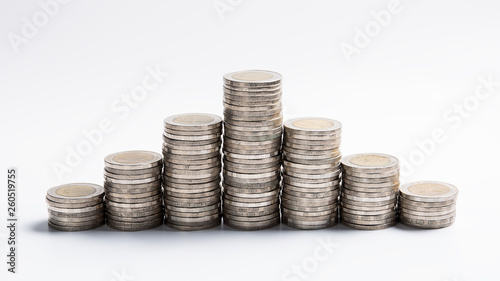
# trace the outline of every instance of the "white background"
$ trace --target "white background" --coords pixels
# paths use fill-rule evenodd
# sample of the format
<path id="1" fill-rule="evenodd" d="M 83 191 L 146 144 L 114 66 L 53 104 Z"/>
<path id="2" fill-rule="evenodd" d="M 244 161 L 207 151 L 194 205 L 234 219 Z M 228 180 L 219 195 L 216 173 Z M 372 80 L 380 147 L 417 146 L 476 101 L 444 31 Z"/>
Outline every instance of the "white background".
<path id="1" fill-rule="evenodd" d="M 337 1 L 229 1 L 74 1 L 61 6 L 44 24 L 39 1 L 4 1 L 0 3 L 1 168 L 3 178 L 9 165 L 19 168 L 19 230 L 18 275 L 7 274 L 5 263 L 0 268 L 1 280 L 79 280 L 126 281 L 204 279 L 237 280 L 290 280 L 497 280 L 500 255 L 498 214 L 500 138 L 499 127 L 500 86 L 497 82 L 488 95 L 480 100 L 473 96 L 477 88 L 487 95 L 480 79 L 500 80 L 500 5 L 495 0 L 455 1 L 400 1 L 397 11 L 386 25 L 373 33 L 369 44 L 347 59 L 339 46 L 344 42 L 355 47 L 356 28 L 364 29 L 374 18 L 370 11 L 388 10 L 389 0 Z M 457 222 L 447 229 L 419 231 L 402 226 L 375 232 L 354 231 L 340 225 L 321 231 L 295 231 L 283 226 L 260 232 L 241 232 L 222 227 L 207 231 L 189 233 L 173 231 L 164 226 L 151 231 L 124 233 L 103 228 L 83 233 L 65 233 L 48 230 L 45 197 L 47 188 L 67 182 L 102 182 L 103 158 L 113 152 L 134 149 L 161 151 L 162 121 L 169 115 L 187 112 L 206 112 L 222 115 L 222 77 L 224 73 L 243 69 L 266 69 L 280 72 L 284 78 L 283 100 L 286 119 L 302 116 L 332 117 L 343 123 L 343 154 L 378 152 L 396 155 L 404 165 L 404 181 L 439 180 L 455 184 L 460 189 Z M 106 134 L 60 178 L 54 170 L 54 163 L 67 165 L 67 151 L 86 141 L 83 130 L 94 131 L 103 120 L 111 120 L 114 130 Z M 142 83 L 151 67 L 170 73 L 126 114 L 112 109 L 113 104 L 122 106 L 120 99 Z M 320 240 L 336 243 L 333 251 L 318 261 L 313 254 Z M 32 23 L 40 15 L 37 31 L 22 35 L 25 17 Z M 1 227 L 1 256 L 6 256 L 6 227 Z M 1 217 L 6 213 L 6 194 L 4 190 L 0 195 Z M 295 266 L 302 268 L 303 275 L 286 274 Z M 429 141 L 436 130 L 442 135 L 437 141 Z M 217 12 L 213 4 L 230 8 L 224 12 Z M 11 43 L 15 36 L 24 36 L 22 43 Z M 461 116 L 457 111 L 465 101 L 466 105 Z M 425 141 L 423 149 L 417 143 Z"/>

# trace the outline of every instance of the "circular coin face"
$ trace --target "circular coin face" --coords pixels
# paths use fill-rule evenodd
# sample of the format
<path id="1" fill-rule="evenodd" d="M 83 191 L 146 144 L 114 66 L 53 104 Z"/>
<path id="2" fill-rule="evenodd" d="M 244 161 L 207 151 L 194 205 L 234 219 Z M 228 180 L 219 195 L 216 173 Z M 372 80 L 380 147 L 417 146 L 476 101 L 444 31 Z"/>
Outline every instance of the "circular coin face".
<path id="1" fill-rule="evenodd" d="M 398 159 L 392 156 L 384 154 L 372 153 L 367 153 L 363 154 L 350 155 L 345 157 L 341 160 L 342 165 L 345 169 L 349 169 L 357 171 L 368 172 L 372 171 L 375 172 L 379 172 L 387 170 L 397 169 L 399 167 L 399 163 Z"/>
<path id="2" fill-rule="evenodd" d="M 147 168 L 155 166 L 160 165 L 163 157 L 159 154 L 154 152 L 146 151 L 126 151 L 124 152 L 120 152 L 109 155 L 105 157 L 105 163 L 113 167 L 124 167 L 128 166 L 138 168 L 138 167 Z"/>
<path id="3" fill-rule="evenodd" d="M 62 199 L 88 199 L 102 195 L 104 191 L 103 187 L 95 184 L 85 183 L 73 183 L 69 184 L 65 184 L 51 188 L 47 191 L 47 194 L 52 197 Z"/>
<path id="4" fill-rule="evenodd" d="M 184 114 L 175 115 L 168 117 L 163 121 L 168 127 L 169 125 L 173 128 L 182 127 L 192 127 L 197 128 L 195 127 L 206 128 L 214 128 L 220 126 L 222 121 L 222 118 L 216 115 L 211 114 L 199 113 L 190 113 Z"/>
<path id="5" fill-rule="evenodd" d="M 450 200 L 456 198 L 458 193 L 458 189 L 453 185 L 447 183 L 434 181 L 424 181 L 420 182 L 409 183 L 404 185 L 403 184 L 400 188 L 401 195 L 406 198 L 417 201 L 425 201 L 430 202 L 445 201 Z"/>
<path id="6" fill-rule="evenodd" d="M 319 132 L 323 132 L 327 133 L 329 132 L 334 133 L 340 131 L 342 126 L 341 123 L 335 120 L 326 118 L 316 117 L 309 117 L 305 118 L 298 118 L 287 120 L 284 124 L 285 128 L 290 130 L 297 131 Z"/>
<path id="7" fill-rule="evenodd" d="M 236 72 L 228 73 L 224 75 L 224 82 L 229 85 L 236 86 L 251 86 L 256 85 L 267 86 L 271 86 L 276 85 L 281 83 L 282 77 L 279 73 L 269 71 L 261 70 L 248 70 L 244 71 L 240 71 Z"/>

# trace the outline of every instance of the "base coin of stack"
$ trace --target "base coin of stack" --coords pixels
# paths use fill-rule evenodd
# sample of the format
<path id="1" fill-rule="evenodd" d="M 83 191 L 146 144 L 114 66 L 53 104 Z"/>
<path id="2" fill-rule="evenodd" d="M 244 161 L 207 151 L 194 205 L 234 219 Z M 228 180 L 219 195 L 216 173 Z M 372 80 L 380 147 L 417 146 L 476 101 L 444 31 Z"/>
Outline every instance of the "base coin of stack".
<path id="1" fill-rule="evenodd" d="M 169 227 L 179 230 L 189 231 L 209 229 L 221 224 L 221 188 L 220 184 L 221 162 L 220 148 L 221 150 L 222 118 L 216 115 L 199 113 L 173 115 L 164 120 L 163 148 L 164 162 L 164 175 L 163 180 L 165 211 L 165 222 Z"/>
<path id="2" fill-rule="evenodd" d="M 105 158 L 104 181 L 107 224 L 113 229 L 125 231 L 137 231 L 149 229 L 162 225 L 163 221 L 163 211 L 161 186 L 162 156 L 158 153 L 147 151 L 127 151 L 109 155 Z"/>
<path id="3" fill-rule="evenodd" d="M 444 228 L 449 226 L 454 223 L 456 215 L 456 202 L 458 194 L 458 189 L 454 186 L 447 183 L 431 181 L 426 181 L 422 182 L 418 182 L 405 184 L 400 187 L 399 194 L 399 203 L 398 207 L 399 213 L 399 221 L 404 224 L 411 227 L 426 229 Z"/>
<path id="4" fill-rule="evenodd" d="M 87 183 L 71 183 L 50 188 L 47 192 L 46 200 L 48 205 L 48 211 L 49 215 L 48 224 L 51 228 L 62 231 L 81 231 L 93 229 L 104 225 L 105 219 L 105 210 L 103 201 L 104 189 L 98 185 Z"/>
<path id="5" fill-rule="evenodd" d="M 284 125 L 283 152 L 283 188 L 281 198 L 283 223 L 291 227 L 299 229 L 320 229 L 334 226 L 338 221 L 338 198 L 340 191 L 340 164 L 341 154 L 339 149 L 341 140 L 341 123 L 335 120 L 324 118 L 309 117 L 287 120 Z"/>
<path id="6" fill-rule="evenodd" d="M 281 99 L 282 92 L 281 88 L 282 78 L 280 74 L 270 71 L 250 70 L 230 73 L 224 75 L 224 94 L 223 98 L 224 112 L 224 139 L 223 150 L 224 154 L 223 181 L 224 194 L 223 199 L 223 210 L 224 224 L 235 229 L 246 230 L 257 230 L 269 228 L 280 224 L 279 203 L 279 194 L 280 184 L 282 123 L 283 119 Z"/>
<path id="7" fill-rule="evenodd" d="M 358 154 L 345 157 L 341 160 L 342 172 L 342 188 L 340 204 L 341 206 L 341 213 L 340 217 L 343 224 L 351 228 L 365 230 L 376 230 L 388 228 L 394 226 L 397 222 L 397 199 L 399 183 L 399 163 L 398 159 L 392 156 L 383 154 L 370 153 L 368 154 Z"/>

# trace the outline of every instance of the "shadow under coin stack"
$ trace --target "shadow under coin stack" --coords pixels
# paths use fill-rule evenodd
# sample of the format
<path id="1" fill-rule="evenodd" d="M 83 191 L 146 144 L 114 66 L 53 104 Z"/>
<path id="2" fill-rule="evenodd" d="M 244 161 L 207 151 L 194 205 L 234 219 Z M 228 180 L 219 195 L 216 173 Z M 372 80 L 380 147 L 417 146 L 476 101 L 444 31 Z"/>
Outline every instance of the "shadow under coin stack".
<path id="1" fill-rule="evenodd" d="M 431 229 L 448 227 L 454 223 L 456 215 L 456 202 L 458 194 L 458 189 L 454 186 L 448 183 L 429 181 L 405 184 L 400 187 L 399 196 L 399 219 L 401 223 L 411 227 L 426 229 Z"/>
<path id="2" fill-rule="evenodd" d="M 127 151 L 109 155 L 105 158 L 104 181 L 107 224 L 111 228 L 124 231 L 137 231 L 155 228 L 161 225 L 163 221 L 163 214 L 161 184 L 162 158 L 160 154 L 154 152 L 144 151 Z"/>
<path id="3" fill-rule="evenodd" d="M 307 230 L 328 228 L 338 223 L 338 198 L 340 191 L 340 165 L 341 153 L 339 149 L 341 140 L 341 132 L 342 126 L 340 122 L 331 119 L 310 117 L 312 118 L 299 118 L 286 121 L 284 125 L 283 154 L 283 189 L 281 198 L 283 223 L 290 227 Z"/>
<path id="4" fill-rule="evenodd" d="M 222 120 L 219 116 L 208 114 L 182 114 L 169 117 L 164 120 L 164 141 L 163 145 L 164 165 L 164 176 L 163 180 L 165 211 L 165 223 L 170 227 L 178 230 L 191 231 L 209 229 L 221 224 L 221 189 L 220 184 L 221 162 L 220 147 L 221 149 Z"/>
<path id="5" fill-rule="evenodd" d="M 235 229 L 246 230 L 258 230 L 272 227 L 280 224 L 279 203 L 279 193 L 280 185 L 282 121 L 283 121 L 281 98 L 282 93 L 281 86 L 282 78 L 280 74 L 274 72 L 257 70 L 251 70 L 231 73 L 224 75 L 224 95 L 223 99 L 224 111 L 224 143 L 223 147 L 224 157 L 223 182 L 224 191 L 223 200 L 223 208 L 224 224 Z"/>
<path id="6" fill-rule="evenodd" d="M 365 230 L 378 230 L 388 228 L 394 226 L 397 222 L 397 192 L 399 185 L 399 163 L 398 159 L 392 156 L 383 154 L 358 154 L 345 157 L 341 160 L 342 171 L 341 215 L 341 223 L 351 228 Z"/>
<path id="7" fill-rule="evenodd" d="M 46 200 L 48 205 L 48 211 L 49 215 L 48 224 L 51 228 L 62 231 L 81 231 L 93 229 L 104 225 L 105 219 L 105 210 L 103 201 L 104 189 L 98 185 L 86 183 L 72 183 L 50 188 L 47 192 Z"/>

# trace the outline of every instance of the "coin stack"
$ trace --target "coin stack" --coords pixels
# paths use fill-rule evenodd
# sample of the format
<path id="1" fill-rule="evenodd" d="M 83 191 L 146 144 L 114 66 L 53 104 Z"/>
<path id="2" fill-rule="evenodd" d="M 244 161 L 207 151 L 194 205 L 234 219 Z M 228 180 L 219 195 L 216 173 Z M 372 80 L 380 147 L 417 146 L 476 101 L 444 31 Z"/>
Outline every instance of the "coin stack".
<path id="1" fill-rule="evenodd" d="M 49 215 L 48 224 L 53 229 L 64 231 L 81 231 L 93 229 L 103 225 L 105 221 L 105 211 L 103 200 L 104 190 L 101 186 L 87 183 L 72 183 L 50 188 L 47 192 L 46 200 L 48 204 L 48 211 Z"/>
<path id="2" fill-rule="evenodd" d="M 220 184 L 221 162 L 220 147 L 221 149 L 222 117 L 210 114 L 195 114 L 182 114 L 169 117 L 164 120 L 163 148 L 164 162 L 164 176 L 163 180 L 165 211 L 165 222 L 169 227 L 179 230 L 189 231 L 209 229 L 221 224 L 221 188 Z"/>
<path id="3" fill-rule="evenodd" d="M 224 74 L 224 95 L 223 99 L 224 111 L 224 141 L 223 150 L 224 154 L 223 185 L 224 189 L 223 202 L 223 208 L 224 224 L 235 229 L 246 230 L 258 230 L 272 227 L 280 224 L 279 203 L 281 152 L 282 122 L 283 120 L 281 100 L 282 91 L 281 86 L 282 78 L 280 74 L 274 72 L 257 70 L 251 70 Z"/>
<path id="4" fill-rule="evenodd" d="M 311 118 L 297 118 L 286 121 L 284 125 L 283 152 L 283 187 L 281 200 L 282 208 L 283 223 L 291 227 L 299 229 L 320 229 L 334 226 L 338 221 L 338 198 L 340 190 L 340 163 L 341 155 L 340 148 L 342 124 L 335 120 L 324 118 L 309 117 Z"/>
<path id="5" fill-rule="evenodd" d="M 107 224 L 112 228 L 125 231 L 136 231 L 154 228 L 162 224 L 163 220 L 163 213 L 161 184 L 162 158 L 160 154 L 154 152 L 144 151 L 127 151 L 109 155 L 105 158 L 104 181 Z"/>
<path id="6" fill-rule="evenodd" d="M 396 224 L 397 214 L 397 192 L 399 185 L 399 162 L 397 158 L 389 155 L 371 153 L 373 154 L 358 154 L 345 157 L 341 160 L 342 172 L 341 215 L 340 217 L 343 224 L 354 229 L 371 230 L 377 230 L 391 227 Z"/>
<path id="7" fill-rule="evenodd" d="M 405 225 L 417 228 L 428 229 L 442 228 L 447 227 L 454 223 L 456 215 L 456 204 L 458 193 L 458 189 L 454 186 L 448 183 L 429 181 L 405 184 L 401 186 L 399 192 L 399 221 Z"/>

